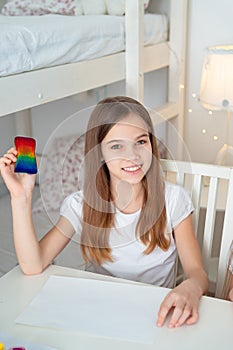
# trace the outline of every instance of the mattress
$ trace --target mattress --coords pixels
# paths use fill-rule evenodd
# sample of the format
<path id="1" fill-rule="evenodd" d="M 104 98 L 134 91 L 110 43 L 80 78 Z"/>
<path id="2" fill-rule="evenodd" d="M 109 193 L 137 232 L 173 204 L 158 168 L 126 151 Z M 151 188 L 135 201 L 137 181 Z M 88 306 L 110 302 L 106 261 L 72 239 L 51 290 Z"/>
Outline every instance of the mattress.
<path id="1" fill-rule="evenodd" d="M 32 70 L 69 63 L 93 59 L 123 51 L 125 47 L 125 41 L 124 16 L 97 15 L 73 16 L 53 15 L 52 14 L 41 16 L 6 16 L 0 15 L 0 77 Z M 168 32 L 167 16 L 156 14 L 145 14 L 144 19 L 144 45 L 153 45 L 167 40 Z"/>

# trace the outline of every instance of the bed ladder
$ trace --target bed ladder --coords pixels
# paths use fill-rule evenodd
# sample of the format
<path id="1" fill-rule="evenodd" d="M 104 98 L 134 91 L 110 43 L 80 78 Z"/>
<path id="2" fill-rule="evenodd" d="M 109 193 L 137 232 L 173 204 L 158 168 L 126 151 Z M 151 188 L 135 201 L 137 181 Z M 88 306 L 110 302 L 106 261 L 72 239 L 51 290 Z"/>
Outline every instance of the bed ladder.
<path id="1" fill-rule="evenodd" d="M 187 0 L 170 1 L 169 43 L 163 43 L 156 45 L 154 52 L 152 47 L 144 47 L 143 42 L 143 25 L 144 7 L 143 0 L 126 0 L 126 14 L 125 18 L 126 38 L 126 95 L 130 96 L 142 102 L 144 101 L 144 73 L 156 69 L 168 67 L 168 92 L 167 103 L 159 107 L 154 107 L 155 115 L 161 115 L 162 119 L 167 121 L 177 117 L 176 122 L 176 127 L 182 140 L 184 133 L 184 114 L 185 80 L 185 68 L 187 21 L 187 15 L 188 9 Z M 153 11 L 157 11 L 156 7 L 161 1 L 155 1 L 151 0 L 149 8 Z M 183 151 L 182 142 L 178 143 L 178 158 L 182 158 Z M 162 121 L 155 118 L 154 123 L 155 125 Z M 150 63 L 153 59 L 153 65 Z M 161 56 L 163 58 L 161 63 Z"/>

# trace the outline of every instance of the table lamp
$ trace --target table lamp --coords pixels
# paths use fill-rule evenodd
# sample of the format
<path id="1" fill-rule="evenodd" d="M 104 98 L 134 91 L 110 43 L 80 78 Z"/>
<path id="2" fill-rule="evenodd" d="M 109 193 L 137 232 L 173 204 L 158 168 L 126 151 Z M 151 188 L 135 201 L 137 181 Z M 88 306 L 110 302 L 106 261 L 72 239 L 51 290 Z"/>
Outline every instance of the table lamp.
<path id="1" fill-rule="evenodd" d="M 233 147 L 229 143 L 230 124 L 231 114 L 233 107 L 233 45 L 220 45 L 207 48 L 204 60 L 202 72 L 200 91 L 200 101 L 203 107 L 209 110 L 222 111 L 222 110 L 226 111 L 227 119 L 227 123 L 226 142 L 219 151 L 216 158 L 216 163 L 221 165 L 226 163 L 227 155 L 231 155 L 233 158 Z"/>

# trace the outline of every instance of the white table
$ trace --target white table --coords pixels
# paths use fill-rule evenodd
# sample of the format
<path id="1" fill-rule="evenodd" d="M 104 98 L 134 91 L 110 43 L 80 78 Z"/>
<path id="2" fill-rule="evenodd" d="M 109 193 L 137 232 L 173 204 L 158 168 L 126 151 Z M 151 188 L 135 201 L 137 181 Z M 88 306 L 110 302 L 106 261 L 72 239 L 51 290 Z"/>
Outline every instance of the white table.
<path id="1" fill-rule="evenodd" d="M 131 283 L 127 281 L 78 270 L 52 265 L 40 275 L 30 276 L 24 276 L 18 266 L 5 275 L 0 278 L 0 330 L 18 337 L 23 338 L 35 343 L 40 344 L 49 345 L 61 350 L 80 349 L 91 350 L 95 349 L 122 350 L 137 350 L 141 349 L 146 350 L 162 350 L 167 349 L 192 350 L 207 348 L 212 350 L 229 349 L 233 347 L 233 303 L 208 297 L 202 297 L 200 308 L 200 318 L 197 324 L 190 326 L 184 326 L 174 329 L 168 329 L 166 325 L 158 330 L 156 344 L 149 345 L 97 337 L 89 336 L 72 332 L 59 331 L 43 328 L 26 326 L 17 324 L 14 321 L 29 302 L 33 299 L 50 275 L 59 275 L 115 281 L 125 283 Z M 159 288 L 162 295 L 166 295 L 169 289 Z"/>

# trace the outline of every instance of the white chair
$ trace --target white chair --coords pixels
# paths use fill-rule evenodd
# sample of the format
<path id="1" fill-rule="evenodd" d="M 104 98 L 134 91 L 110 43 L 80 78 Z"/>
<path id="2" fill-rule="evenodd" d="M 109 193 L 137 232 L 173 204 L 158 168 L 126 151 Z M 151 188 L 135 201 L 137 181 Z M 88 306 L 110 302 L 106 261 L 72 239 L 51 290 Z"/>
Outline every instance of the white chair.
<path id="1" fill-rule="evenodd" d="M 233 168 L 216 165 L 187 162 L 161 159 L 161 164 L 164 174 L 166 180 L 181 185 L 189 190 L 195 209 L 193 216 L 193 220 L 194 226 L 201 249 L 205 269 L 208 274 L 210 282 L 209 294 L 221 298 L 224 282 L 228 255 L 230 244 L 233 238 Z M 216 222 L 216 213 L 218 210 L 222 211 L 223 225 L 219 229 L 219 223 Z M 218 252 L 213 257 L 213 250 L 216 249 L 213 243 L 218 241 Z M 200 228 L 200 213 L 205 215 L 205 220 L 202 220 L 202 228 Z"/>

